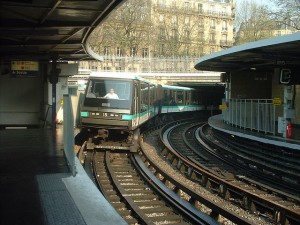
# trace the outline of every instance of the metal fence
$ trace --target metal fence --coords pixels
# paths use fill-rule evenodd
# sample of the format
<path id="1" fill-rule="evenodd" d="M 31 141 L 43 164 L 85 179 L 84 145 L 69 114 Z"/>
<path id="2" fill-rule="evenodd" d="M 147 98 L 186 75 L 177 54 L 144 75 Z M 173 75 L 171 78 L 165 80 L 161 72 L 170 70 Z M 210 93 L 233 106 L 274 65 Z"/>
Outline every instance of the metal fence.
<path id="1" fill-rule="evenodd" d="M 69 95 L 64 95 L 63 98 L 64 103 L 63 104 L 63 116 L 64 120 L 63 125 L 64 148 L 64 152 L 68 163 L 69 168 L 73 176 L 77 175 L 76 174 L 75 158 L 74 145 L 74 119 L 72 107 L 71 99 Z"/>
<path id="2" fill-rule="evenodd" d="M 228 102 L 228 108 L 222 111 L 223 120 L 228 123 L 240 128 L 255 130 L 259 132 L 270 133 L 274 135 L 276 131 L 275 106 L 272 102 L 272 99 L 230 99 Z"/>
<path id="3" fill-rule="evenodd" d="M 87 69 L 92 71 L 123 72 L 132 72 L 155 73 L 198 73 L 200 74 L 204 72 L 195 69 L 194 66 L 199 57 L 157 57 L 147 56 L 143 57 L 135 56 L 128 56 L 108 55 L 104 55 L 102 61 L 80 61 L 78 66 L 82 69 Z"/>

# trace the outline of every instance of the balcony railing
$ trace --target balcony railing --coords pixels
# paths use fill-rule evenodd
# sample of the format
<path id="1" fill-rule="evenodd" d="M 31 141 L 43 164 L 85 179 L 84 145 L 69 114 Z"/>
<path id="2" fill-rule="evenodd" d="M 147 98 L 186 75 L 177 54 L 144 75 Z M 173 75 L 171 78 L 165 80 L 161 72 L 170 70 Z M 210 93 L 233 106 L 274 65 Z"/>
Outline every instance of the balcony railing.
<path id="1" fill-rule="evenodd" d="M 233 42 L 224 40 L 220 40 L 220 46 L 233 46 Z"/>

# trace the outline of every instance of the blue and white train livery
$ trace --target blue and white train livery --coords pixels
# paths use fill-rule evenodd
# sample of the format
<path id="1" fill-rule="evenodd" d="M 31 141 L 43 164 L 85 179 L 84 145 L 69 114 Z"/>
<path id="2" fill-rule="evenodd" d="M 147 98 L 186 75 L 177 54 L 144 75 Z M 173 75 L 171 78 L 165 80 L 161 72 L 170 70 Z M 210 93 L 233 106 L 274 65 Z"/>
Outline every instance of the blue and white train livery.
<path id="1" fill-rule="evenodd" d="M 194 93 L 194 89 L 185 87 L 161 85 L 158 85 L 139 77 L 135 74 L 131 73 L 92 73 L 88 80 L 85 96 L 80 112 L 81 124 L 82 129 L 87 129 L 96 131 L 100 143 L 98 147 L 112 149 L 124 149 L 136 152 L 140 126 L 159 114 L 163 114 L 179 112 L 193 111 L 201 109 L 196 100 L 197 95 Z M 109 140 L 113 140 L 121 143 L 118 146 L 109 144 Z"/>

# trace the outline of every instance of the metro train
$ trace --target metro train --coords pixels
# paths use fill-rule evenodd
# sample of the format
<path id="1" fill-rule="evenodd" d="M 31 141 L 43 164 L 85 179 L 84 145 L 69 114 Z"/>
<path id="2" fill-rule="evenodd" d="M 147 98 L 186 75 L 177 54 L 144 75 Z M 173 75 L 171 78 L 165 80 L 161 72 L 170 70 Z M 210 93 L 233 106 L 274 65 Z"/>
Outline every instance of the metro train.
<path id="1" fill-rule="evenodd" d="M 137 151 L 137 144 L 141 126 L 155 117 L 156 120 L 170 113 L 178 113 L 182 112 L 202 110 L 204 107 L 200 105 L 197 99 L 197 93 L 195 89 L 187 87 L 159 85 L 142 78 L 135 74 L 131 73 L 91 73 L 88 80 L 84 98 L 80 110 L 80 123 L 81 129 L 88 130 L 95 134 L 94 137 L 97 148 L 121 150 L 129 150 L 133 152 Z"/>

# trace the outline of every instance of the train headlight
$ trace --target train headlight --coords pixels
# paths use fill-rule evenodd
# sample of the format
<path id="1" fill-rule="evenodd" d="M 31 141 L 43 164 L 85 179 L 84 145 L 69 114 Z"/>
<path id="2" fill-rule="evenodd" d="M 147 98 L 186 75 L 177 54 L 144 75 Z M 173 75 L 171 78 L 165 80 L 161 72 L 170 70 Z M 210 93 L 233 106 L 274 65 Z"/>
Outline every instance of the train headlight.
<path id="1" fill-rule="evenodd" d="M 80 117 L 88 117 L 89 115 L 89 113 L 87 112 L 81 111 L 80 115 L 82 116 Z"/>

